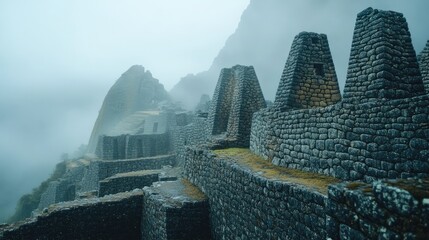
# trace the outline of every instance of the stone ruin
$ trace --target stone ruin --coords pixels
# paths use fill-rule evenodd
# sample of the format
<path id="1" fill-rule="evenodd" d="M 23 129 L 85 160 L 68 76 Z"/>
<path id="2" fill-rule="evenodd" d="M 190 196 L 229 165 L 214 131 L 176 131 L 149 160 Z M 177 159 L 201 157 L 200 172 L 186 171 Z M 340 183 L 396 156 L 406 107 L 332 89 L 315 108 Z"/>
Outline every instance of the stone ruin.
<path id="1" fill-rule="evenodd" d="M 249 67 L 237 65 L 231 68 L 225 68 L 221 70 L 220 76 L 214 93 L 212 102 L 208 117 L 208 130 L 210 135 L 218 135 L 226 132 L 226 138 L 237 142 L 237 146 L 248 146 L 249 144 L 251 121 L 253 113 L 267 106 L 266 105 L 254 68 L 251 66 Z"/>
<path id="2" fill-rule="evenodd" d="M 326 35 L 306 32 L 303 32 L 295 37 L 280 81 L 275 100 L 274 105 L 282 111 L 290 109 L 300 109 L 324 107 L 334 104 L 341 100 L 341 97 L 336 74 Z"/>
<path id="3" fill-rule="evenodd" d="M 346 83 L 344 91 L 344 101 L 352 103 L 361 103 L 383 99 L 399 99 L 410 98 L 416 96 L 423 95 L 425 91 L 423 86 L 415 51 L 412 44 L 410 34 L 406 20 L 401 13 L 397 13 L 389 11 L 378 11 L 370 8 L 358 14 L 353 39 Z"/>
<path id="4" fill-rule="evenodd" d="M 125 236 L 132 239 L 222 239 L 230 237 L 249 239 L 426 239 L 429 233 L 429 97 L 423 89 L 427 85 L 428 45 L 419 57 L 418 65 L 405 18 L 399 13 L 368 8 L 358 15 L 354 34 L 344 96 L 342 100 L 326 35 L 304 32 L 296 36 L 281 79 L 274 104 L 267 108 L 253 67 L 236 66 L 222 70 L 208 114 L 171 113 L 165 126 L 167 152 L 139 149 L 147 146 L 142 140 L 147 128 L 144 123 L 131 124 L 125 135 L 100 137 L 98 152 L 102 159 L 93 161 L 86 167 L 81 183 L 81 192 L 98 192 L 100 198 L 61 203 L 44 209 L 36 219 L 10 227 L 0 226 L 0 239 L 26 239 L 37 236 L 44 240 L 59 237 L 63 239 L 121 239 Z M 177 165 L 183 168 L 182 174 L 165 165 Z M 59 184 L 53 182 L 50 190 L 55 194 Z M 45 199 L 57 198 L 46 192 Z M 249 149 L 229 147 L 245 147 L 251 145 Z"/>
<path id="5" fill-rule="evenodd" d="M 429 98 L 425 94 L 422 80 L 405 18 L 399 13 L 369 9 L 358 14 L 351 52 L 350 63 L 343 98 L 340 102 L 321 108 L 306 109 L 302 104 L 302 109 L 292 108 L 292 104 L 287 105 L 289 111 L 279 111 L 275 108 L 256 113 L 253 120 L 250 149 L 277 165 L 333 176 L 345 180 L 363 180 L 367 182 L 383 178 L 405 178 L 419 176 L 428 176 L 429 169 L 428 154 L 428 112 Z M 284 102 L 281 93 L 286 91 L 281 89 L 289 83 L 299 84 L 302 80 L 293 75 L 284 74 L 276 98 L 277 103 Z M 305 35 L 299 34 L 291 49 L 297 49 L 301 45 Z M 289 59 L 284 72 L 294 68 L 295 62 Z M 290 59 L 306 58 L 294 54 L 301 53 L 291 51 Z M 289 85 L 290 89 L 296 89 L 297 85 Z M 333 98 L 339 100 L 335 90 Z M 311 41 L 307 40 L 308 44 L 313 45 Z"/>

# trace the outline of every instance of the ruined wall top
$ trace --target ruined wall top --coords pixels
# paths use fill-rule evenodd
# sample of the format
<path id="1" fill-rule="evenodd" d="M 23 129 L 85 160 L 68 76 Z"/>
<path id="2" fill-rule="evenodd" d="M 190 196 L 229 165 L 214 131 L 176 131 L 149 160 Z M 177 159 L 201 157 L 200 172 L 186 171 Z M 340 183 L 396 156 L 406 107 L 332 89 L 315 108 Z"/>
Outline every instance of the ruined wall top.
<path id="1" fill-rule="evenodd" d="M 412 45 L 410 34 L 406 20 L 401 13 L 386 11 L 376 10 L 369 8 L 358 14 L 355 27 L 343 100 L 352 103 L 362 103 L 379 99 L 394 99 L 411 97 L 424 94 L 424 89 L 416 57 L 415 51 Z"/>
<path id="2" fill-rule="evenodd" d="M 323 107 L 334 104 L 341 99 L 337 78 L 327 38 L 325 34 L 321 34 L 306 32 L 301 32 L 294 39 L 280 82 L 277 92 L 274 106 L 283 110 L 290 109 L 301 109 L 319 107 Z"/>

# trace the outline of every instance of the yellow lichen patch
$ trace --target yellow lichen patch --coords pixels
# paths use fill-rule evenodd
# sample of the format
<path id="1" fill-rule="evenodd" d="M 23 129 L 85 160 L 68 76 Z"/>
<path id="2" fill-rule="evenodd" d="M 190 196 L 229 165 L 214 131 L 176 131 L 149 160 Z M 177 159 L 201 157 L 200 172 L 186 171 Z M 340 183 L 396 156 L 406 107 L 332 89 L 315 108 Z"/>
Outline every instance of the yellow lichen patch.
<path id="1" fill-rule="evenodd" d="M 252 153 L 249 149 L 245 148 L 230 148 L 228 149 L 214 150 L 214 153 L 219 157 L 228 159 L 234 161 L 242 166 L 247 167 L 254 172 L 259 172 L 264 177 L 270 179 L 274 179 L 282 181 L 286 181 L 303 185 L 308 187 L 313 188 L 322 193 L 326 194 L 328 185 L 331 184 L 340 182 L 341 181 L 333 177 L 327 176 L 320 174 L 307 172 L 299 170 L 282 167 L 274 165 L 270 162 Z"/>
<path id="2" fill-rule="evenodd" d="M 205 194 L 197 187 L 190 182 L 189 180 L 185 179 L 181 179 L 181 181 L 184 186 L 184 188 L 183 192 L 190 197 L 194 198 L 196 200 L 204 200 L 207 198 Z"/>

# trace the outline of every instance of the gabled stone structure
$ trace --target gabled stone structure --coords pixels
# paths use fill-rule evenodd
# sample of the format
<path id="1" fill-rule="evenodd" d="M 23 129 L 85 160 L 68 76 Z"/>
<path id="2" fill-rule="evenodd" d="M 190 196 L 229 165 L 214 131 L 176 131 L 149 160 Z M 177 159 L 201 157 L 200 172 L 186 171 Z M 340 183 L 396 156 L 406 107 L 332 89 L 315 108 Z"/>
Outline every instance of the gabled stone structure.
<path id="1" fill-rule="evenodd" d="M 425 47 L 421 53 L 420 53 L 418 58 L 419 62 L 420 69 L 423 81 L 424 86 L 425 86 L 426 93 L 429 94 L 429 40 L 428 40 Z"/>
<path id="2" fill-rule="evenodd" d="M 318 107 L 323 107 L 334 104 L 342 99 L 341 97 L 336 74 L 326 35 L 306 32 L 301 32 L 294 39 L 278 88 L 274 105 L 278 108 L 285 110 L 288 109 L 302 109 Z"/>
<path id="3" fill-rule="evenodd" d="M 208 127 L 210 135 L 218 135 L 226 132 L 226 137 L 235 140 L 241 146 L 248 146 L 249 144 L 251 122 L 253 113 L 267 106 L 266 105 L 254 68 L 251 66 L 245 66 L 237 65 L 231 68 L 226 68 L 222 69 L 213 97 L 212 103 L 208 117 Z"/>
<path id="4" fill-rule="evenodd" d="M 379 99 L 398 99 L 416 96 L 424 94 L 424 89 L 414 49 L 412 43 L 406 20 L 401 13 L 386 11 L 376 10 L 369 8 L 358 14 L 355 27 L 344 94 L 344 101 L 355 103 L 362 103 Z"/>

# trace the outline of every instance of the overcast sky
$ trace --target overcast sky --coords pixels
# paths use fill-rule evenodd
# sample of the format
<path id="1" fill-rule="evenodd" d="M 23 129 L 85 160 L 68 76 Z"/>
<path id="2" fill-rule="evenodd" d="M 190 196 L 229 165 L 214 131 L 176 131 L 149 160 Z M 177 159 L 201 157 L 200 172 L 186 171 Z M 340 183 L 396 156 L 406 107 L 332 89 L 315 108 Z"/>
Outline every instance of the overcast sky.
<path id="1" fill-rule="evenodd" d="M 0 221 L 3 209 L 10 208 L 10 196 L 16 198 L 35 187 L 50 174 L 61 153 L 74 151 L 81 143 L 87 143 L 92 128 L 105 95 L 114 82 L 132 65 L 137 64 L 142 65 L 164 84 L 168 91 L 181 77 L 189 73 L 197 72 L 208 69 L 217 53 L 223 46 L 227 37 L 233 33 L 238 24 L 241 14 L 248 4 L 250 0 L 120 0 L 67 0 L 1 0 L 0 7 L 0 184 Z"/>

